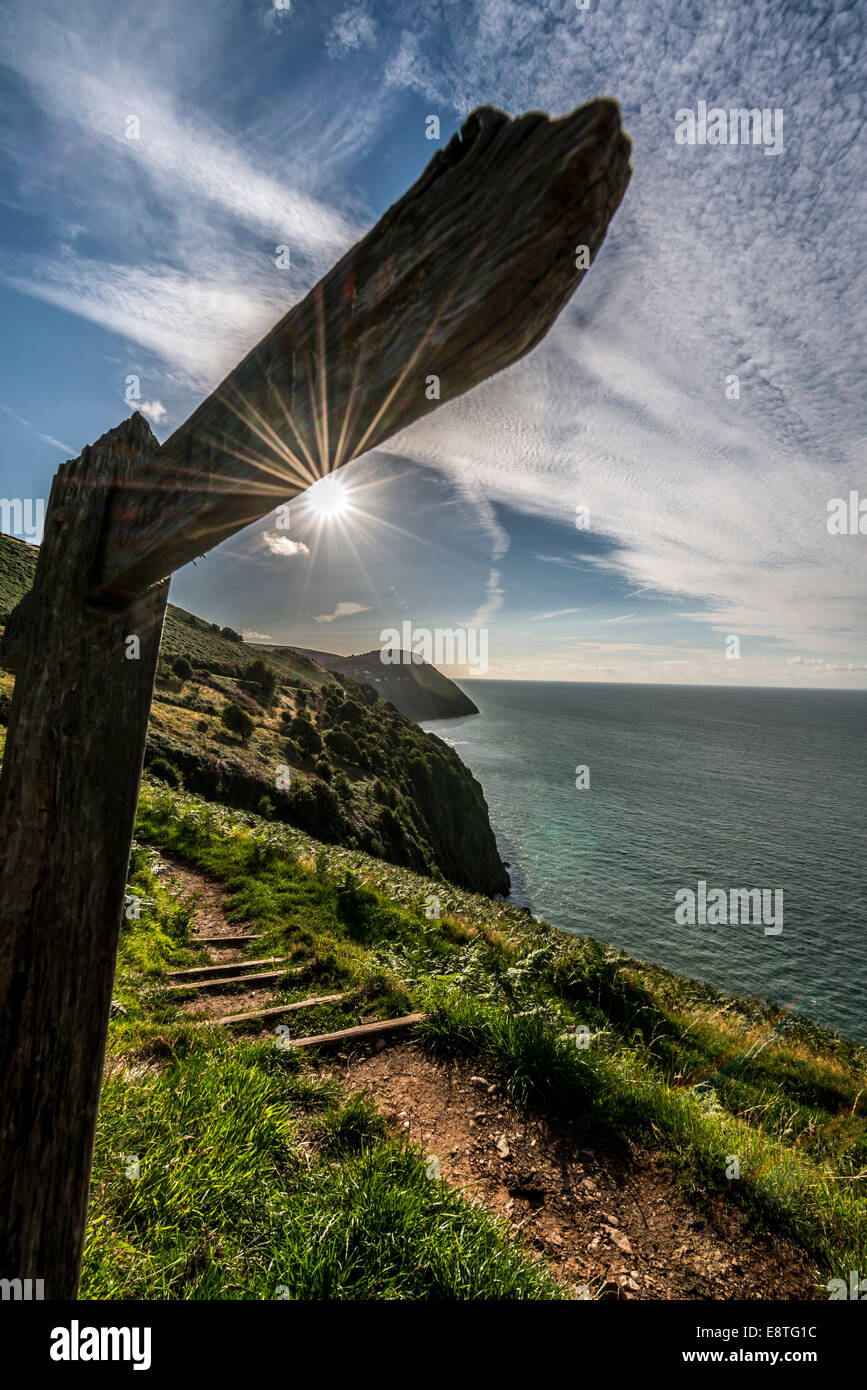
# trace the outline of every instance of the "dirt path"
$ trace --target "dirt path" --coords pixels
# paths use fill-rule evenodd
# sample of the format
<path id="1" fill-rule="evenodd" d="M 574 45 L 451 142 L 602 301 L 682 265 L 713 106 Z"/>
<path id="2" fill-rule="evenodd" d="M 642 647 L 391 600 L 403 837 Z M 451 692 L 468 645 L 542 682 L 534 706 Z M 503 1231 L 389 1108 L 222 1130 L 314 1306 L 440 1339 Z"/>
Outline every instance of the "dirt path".
<path id="1" fill-rule="evenodd" d="M 250 946 L 221 946 L 214 944 L 207 946 L 209 963 L 229 966 L 256 956 L 253 928 L 227 920 L 225 905 L 228 895 L 222 884 L 206 876 L 175 856 L 161 850 L 161 856 L 168 867 L 168 878 L 173 889 L 196 900 L 193 911 L 194 933 L 199 936 L 229 937 L 251 936 Z M 244 990 L 239 988 L 222 992 L 196 992 L 195 997 L 179 1000 L 178 1006 L 183 1013 L 203 1020 L 256 1010 L 274 996 L 275 990 L 264 988 Z"/>
<path id="2" fill-rule="evenodd" d="M 578 1127 L 547 1125 L 509 1105 L 488 1077 L 429 1059 L 416 1044 L 404 1043 L 321 1062 L 320 1072 L 338 1072 L 350 1090 L 368 1092 L 393 1128 L 438 1157 L 440 1174 L 523 1232 L 532 1249 L 566 1284 L 586 1287 L 590 1297 L 660 1300 L 814 1299 L 824 1297 L 805 1256 L 785 1242 L 746 1231 L 739 1207 L 724 1199 L 690 1201 L 678 1185 L 672 1165 L 658 1155 L 633 1147 L 624 1155 L 589 1147 Z M 226 919 L 224 887 L 173 856 L 163 855 L 173 887 L 194 898 L 195 935 L 225 937 L 254 933 Z M 274 991 L 239 989 L 220 993 L 201 993 L 178 1004 L 184 1013 L 202 1020 L 264 1008 Z M 213 963 L 228 965 L 256 954 L 252 940 L 250 947 L 207 947 Z"/>
<path id="3" fill-rule="evenodd" d="M 490 1081 L 466 1068 L 451 1068 L 427 1058 L 415 1044 L 406 1044 L 343 1062 L 343 1076 L 352 1090 L 365 1090 L 376 1100 L 392 1126 L 439 1158 L 442 1177 L 464 1188 L 517 1229 L 560 1278 L 572 1285 L 588 1285 L 590 1297 L 660 1300 L 814 1299 L 822 1297 L 806 1257 L 786 1243 L 746 1232 L 740 1208 L 722 1198 L 693 1204 L 678 1186 L 672 1166 L 658 1155 L 633 1148 L 626 1157 L 588 1148 L 577 1128 L 555 1128 L 528 1118 L 506 1103 Z"/>

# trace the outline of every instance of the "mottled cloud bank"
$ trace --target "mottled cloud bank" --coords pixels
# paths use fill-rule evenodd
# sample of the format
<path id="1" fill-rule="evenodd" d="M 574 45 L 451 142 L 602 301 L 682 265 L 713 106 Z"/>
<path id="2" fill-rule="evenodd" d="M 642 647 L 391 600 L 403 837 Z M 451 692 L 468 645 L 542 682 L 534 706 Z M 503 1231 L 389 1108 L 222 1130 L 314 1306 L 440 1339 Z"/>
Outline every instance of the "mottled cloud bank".
<path id="1" fill-rule="evenodd" d="M 32 8 L 12 0 L 0 18 L 0 41 L 21 102 L 4 153 L 19 165 L 13 199 L 54 225 L 59 240 L 0 256 L 0 279 L 126 336 L 158 380 L 142 379 L 149 398 L 188 408 L 331 263 L 372 220 L 353 181 L 357 157 L 419 101 L 449 126 L 479 103 L 560 114 L 603 92 L 619 98 L 634 145 L 634 180 L 596 265 L 548 338 L 527 360 L 415 426 L 381 450 L 439 469 L 471 507 L 491 563 L 471 621 L 507 624 L 511 598 L 502 576 L 510 542 L 495 504 L 569 524 L 576 505 L 589 508 L 591 530 L 609 543 L 588 562 L 636 595 L 677 599 L 679 618 L 695 628 L 695 651 L 654 651 L 687 679 L 718 678 L 706 661 L 708 642 L 737 632 L 762 653 L 750 679 L 865 685 L 865 537 L 831 537 L 826 529 L 827 501 L 867 482 L 867 416 L 863 389 L 865 274 L 863 117 L 867 14 L 852 2 L 708 5 L 678 0 L 659 6 L 593 0 L 587 12 L 560 0 L 442 0 L 435 6 L 353 2 L 322 5 L 317 102 L 274 86 L 260 107 L 230 100 L 245 57 L 236 50 L 240 7 L 225 0 L 198 12 L 163 1 L 122 12 L 104 3 Z M 675 113 L 702 100 L 721 107 L 781 107 L 786 121 L 784 153 L 768 159 L 761 148 L 682 146 L 675 142 Z M 609 643 L 596 668 L 637 680 L 648 667 L 648 648 Z M 275 20 L 265 5 L 256 24 L 280 41 L 290 38 L 298 7 Z M 261 250 L 284 239 L 294 248 L 291 267 L 278 275 Z M 227 98 L 218 111 L 204 96 L 222 82 Z M 125 139 L 127 115 L 140 119 L 141 140 Z M 740 380 L 740 400 L 725 399 L 726 379 Z M 550 613 L 568 613 L 552 586 Z M 564 652 L 545 658 L 565 673 Z"/>

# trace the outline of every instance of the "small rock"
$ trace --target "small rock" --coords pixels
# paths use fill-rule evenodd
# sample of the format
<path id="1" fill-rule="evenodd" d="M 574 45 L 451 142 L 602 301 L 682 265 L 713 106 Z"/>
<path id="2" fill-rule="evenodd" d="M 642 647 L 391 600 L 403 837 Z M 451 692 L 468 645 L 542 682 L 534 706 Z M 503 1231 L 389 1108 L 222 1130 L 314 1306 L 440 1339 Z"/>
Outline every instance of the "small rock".
<path id="1" fill-rule="evenodd" d="M 505 1159 L 510 1156 L 510 1148 L 504 1136 L 500 1135 L 495 1138 L 495 1145 L 501 1158 Z"/>
<path id="2" fill-rule="evenodd" d="M 632 1254 L 633 1252 L 631 1245 L 627 1237 L 620 1231 L 610 1226 L 603 1226 L 604 1232 L 610 1241 L 622 1252 L 626 1254 Z"/>
<path id="3" fill-rule="evenodd" d="M 640 1292 L 640 1286 L 636 1279 L 631 1276 L 621 1276 L 620 1283 L 621 1288 L 634 1293 Z"/>
<path id="4" fill-rule="evenodd" d="M 488 1089 L 489 1082 L 485 1078 L 478 1076 L 471 1076 L 470 1080 L 470 1084 L 477 1087 Z"/>

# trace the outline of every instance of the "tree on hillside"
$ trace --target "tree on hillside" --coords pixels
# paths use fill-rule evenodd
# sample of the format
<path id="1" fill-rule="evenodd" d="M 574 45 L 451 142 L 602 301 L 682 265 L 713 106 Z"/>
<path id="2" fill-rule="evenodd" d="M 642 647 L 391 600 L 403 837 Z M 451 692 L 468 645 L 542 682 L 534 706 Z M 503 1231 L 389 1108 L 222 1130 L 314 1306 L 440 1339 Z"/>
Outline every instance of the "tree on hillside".
<path id="1" fill-rule="evenodd" d="M 261 703 L 266 706 L 271 704 L 277 687 L 277 674 L 263 660 L 257 659 L 244 669 L 244 679 L 254 686 L 258 693 L 258 697 Z"/>
<path id="2" fill-rule="evenodd" d="M 246 745 L 255 726 L 253 721 L 250 717 L 235 701 L 228 703 L 224 708 L 221 715 L 221 721 L 226 728 L 240 737 L 242 744 Z"/>
<path id="3" fill-rule="evenodd" d="M 337 714 L 337 723 L 345 723 L 353 727 L 358 727 L 364 723 L 364 714 L 361 706 L 355 701 L 351 699 L 346 699 L 340 707 Z"/>
<path id="4" fill-rule="evenodd" d="M 185 656 L 181 655 L 173 662 L 172 669 L 175 676 L 183 683 L 190 679 L 193 674 L 193 668 L 190 662 Z"/>
<path id="5" fill-rule="evenodd" d="M 302 751 L 305 756 L 311 757 L 322 751 L 322 741 L 318 732 L 309 720 L 296 717 L 289 726 L 289 732 L 291 737 Z"/>

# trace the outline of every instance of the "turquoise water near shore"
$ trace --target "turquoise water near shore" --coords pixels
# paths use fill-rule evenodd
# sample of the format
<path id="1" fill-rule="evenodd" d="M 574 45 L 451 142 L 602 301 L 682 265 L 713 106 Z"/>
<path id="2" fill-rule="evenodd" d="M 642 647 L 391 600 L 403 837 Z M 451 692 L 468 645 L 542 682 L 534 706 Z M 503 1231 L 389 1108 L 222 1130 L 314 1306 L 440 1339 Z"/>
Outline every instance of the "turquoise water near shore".
<path id="1" fill-rule="evenodd" d="M 770 996 L 861 1042 L 867 1042 L 867 914 L 863 881 L 867 864 L 867 694 L 860 692 L 488 681 L 462 682 L 481 714 L 423 725 L 453 747 L 481 782 L 504 859 L 510 860 L 514 899 L 561 928 L 595 937 L 645 959 L 735 992 Z M 711 888 L 783 890 L 783 931 L 767 935 L 761 921 L 684 925 L 675 921 L 675 893 L 703 881 Z M 589 788 L 576 789 L 576 767 L 589 769 Z"/>

